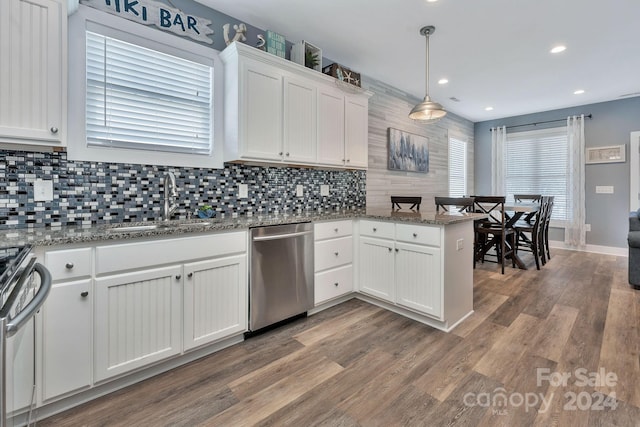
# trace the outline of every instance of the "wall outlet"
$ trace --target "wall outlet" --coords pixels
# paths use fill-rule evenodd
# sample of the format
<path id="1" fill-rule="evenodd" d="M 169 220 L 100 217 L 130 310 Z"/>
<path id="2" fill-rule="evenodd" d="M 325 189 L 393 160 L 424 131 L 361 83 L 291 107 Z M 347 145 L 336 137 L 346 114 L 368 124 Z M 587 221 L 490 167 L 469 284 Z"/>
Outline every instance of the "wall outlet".
<path id="1" fill-rule="evenodd" d="M 591 230 L 591 224 L 585 224 L 585 231 L 590 232 Z"/>
<path id="2" fill-rule="evenodd" d="M 239 198 L 248 198 L 248 185 L 246 184 L 239 184 Z"/>
<path id="3" fill-rule="evenodd" d="M 464 239 L 457 239 L 456 244 L 456 248 L 458 252 L 464 248 Z"/>
<path id="4" fill-rule="evenodd" d="M 297 185 L 296 186 L 296 196 L 299 197 L 303 197 L 304 193 L 304 189 L 303 185 L 299 184 Z"/>
<path id="5" fill-rule="evenodd" d="M 33 186 L 34 184 L 34 201 L 53 201 L 53 184 L 51 180 L 35 180 Z"/>
<path id="6" fill-rule="evenodd" d="M 329 196 L 329 186 L 327 185 L 321 185 L 320 188 L 320 195 L 323 196 Z"/>

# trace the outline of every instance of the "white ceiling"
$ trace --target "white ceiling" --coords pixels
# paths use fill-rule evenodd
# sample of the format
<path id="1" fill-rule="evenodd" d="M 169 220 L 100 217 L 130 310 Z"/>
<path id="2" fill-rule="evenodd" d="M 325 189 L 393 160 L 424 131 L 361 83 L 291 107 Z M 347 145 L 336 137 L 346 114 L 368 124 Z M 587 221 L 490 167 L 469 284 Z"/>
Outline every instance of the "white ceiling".
<path id="1" fill-rule="evenodd" d="M 424 0 L 196 0 L 203 4 L 259 28 L 275 30 L 291 41 L 306 40 L 323 49 L 323 56 L 361 73 L 384 82 L 420 98 L 425 95 L 425 38 L 418 33 L 423 25 L 435 25 L 436 31 L 430 38 L 430 96 L 446 109 L 474 122 L 611 100 L 640 95 L 640 0 L 439 0 L 430 4 Z M 563 53 L 552 55 L 548 51 L 557 43 L 568 46 Z M 436 83 L 443 76 L 450 80 L 445 86 Z M 578 88 L 586 91 L 581 95 L 572 94 Z M 487 106 L 495 107 L 493 111 L 484 111 Z"/>

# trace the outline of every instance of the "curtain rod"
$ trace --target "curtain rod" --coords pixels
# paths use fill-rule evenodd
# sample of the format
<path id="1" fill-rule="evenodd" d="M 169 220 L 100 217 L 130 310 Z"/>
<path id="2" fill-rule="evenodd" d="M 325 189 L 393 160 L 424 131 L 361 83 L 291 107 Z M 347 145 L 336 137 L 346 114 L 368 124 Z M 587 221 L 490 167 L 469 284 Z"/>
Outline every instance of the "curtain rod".
<path id="1" fill-rule="evenodd" d="M 506 129 L 508 129 L 527 126 L 535 126 L 541 124 L 551 123 L 556 122 L 564 121 L 568 120 L 565 117 L 564 119 L 548 120 L 549 121 L 534 122 L 526 124 L 515 125 L 511 126 L 506 126 Z M 584 116 L 585 118 L 592 119 L 592 114 L 589 114 Z M 489 130 L 491 131 L 494 129 L 492 128 Z"/>

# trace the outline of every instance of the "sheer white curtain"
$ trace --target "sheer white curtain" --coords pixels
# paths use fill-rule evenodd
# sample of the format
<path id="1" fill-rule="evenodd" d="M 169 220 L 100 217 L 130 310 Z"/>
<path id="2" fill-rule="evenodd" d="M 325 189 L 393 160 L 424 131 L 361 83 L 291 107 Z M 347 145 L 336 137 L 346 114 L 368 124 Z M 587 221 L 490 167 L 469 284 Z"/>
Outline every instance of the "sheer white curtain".
<path id="1" fill-rule="evenodd" d="M 586 235 L 585 224 L 586 220 L 585 207 L 585 149 L 584 126 L 584 115 L 578 116 L 571 116 L 567 118 L 569 176 L 567 182 L 567 190 L 568 202 L 567 211 L 571 213 L 570 218 L 567 222 L 565 229 L 565 243 L 575 247 L 584 247 L 586 244 Z"/>
<path id="2" fill-rule="evenodd" d="M 491 193 L 494 195 L 505 195 L 504 181 L 505 167 L 504 154 L 507 137 L 506 126 L 496 127 L 491 129 L 492 139 L 492 170 Z"/>

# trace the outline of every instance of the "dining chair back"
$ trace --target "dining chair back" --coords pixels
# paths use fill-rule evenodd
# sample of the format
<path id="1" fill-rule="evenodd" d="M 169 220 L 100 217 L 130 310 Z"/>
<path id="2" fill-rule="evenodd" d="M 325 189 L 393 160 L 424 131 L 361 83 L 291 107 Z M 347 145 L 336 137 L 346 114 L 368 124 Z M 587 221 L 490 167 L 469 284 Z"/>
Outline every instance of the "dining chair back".
<path id="1" fill-rule="evenodd" d="M 441 208 L 444 212 L 448 212 L 451 210 L 455 210 L 458 212 L 473 212 L 474 204 L 474 197 L 442 197 L 436 196 L 435 199 L 436 211 L 439 212 Z"/>
<path id="2" fill-rule="evenodd" d="M 514 194 L 514 201 L 517 202 L 538 202 L 542 199 L 542 195 L 540 194 Z"/>
<path id="3" fill-rule="evenodd" d="M 506 227 L 507 219 L 504 207 L 505 203 L 505 196 L 474 196 L 474 207 L 475 212 L 484 213 L 488 215 L 487 219 L 474 222 L 475 239 L 474 248 L 474 268 L 477 261 L 484 262 L 487 252 L 493 247 L 496 252 L 496 259 L 501 265 L 501 271 L 504 275 L 505 260 L 510 256 L 512 262 L 512 266 L 515 267 L 515 232 L 513 228 Z"/>
<path id="4" fill-rule="evenodd" d="M 550 253 L 549 246 L 549 242 L 548 235 L 550 222 L 553 211 L 554 202 L 555 196 L 547 196 L 546 205 L 546 209 L 544 221 L 542 225 L 541 224 L 542 232 L 543 245 L 542 247 L 543 255 L 547 260 L 551 258 Z"/>
<path id="5" fill-rule="evenodd" d="M 535 212 L 532 212 L 529 220 L 525 219 L 519 221 L 514 224 L 516 242 L 515 246 L 516 254 L 521 250 L 531 252 L 534 257 L 537 270 L 540 270 L 541 260 L 544 260 L 544 252 L 542 228 L 544 223 L 545 209 L 544 203 L 546 198 L 542 196 L 541 201 L 541 208 Z"/>
<path id="6" fill-rule="evenodd" d="M 396 207 L 399 209 L 403 209 L 399 204 L 411 204 L 410 209 L 415 209 L 419 211 L 422 197 L 418 196 L 391 196 L 392 210 Z"/>

